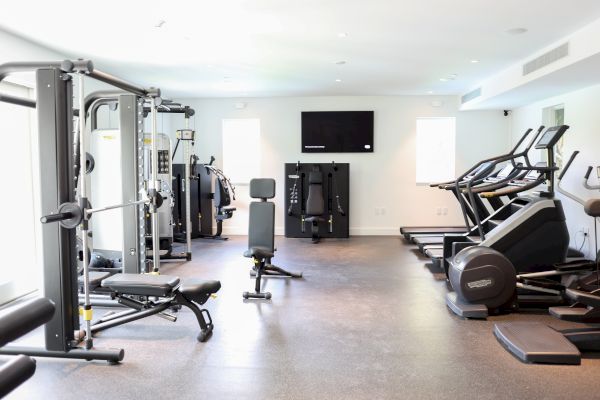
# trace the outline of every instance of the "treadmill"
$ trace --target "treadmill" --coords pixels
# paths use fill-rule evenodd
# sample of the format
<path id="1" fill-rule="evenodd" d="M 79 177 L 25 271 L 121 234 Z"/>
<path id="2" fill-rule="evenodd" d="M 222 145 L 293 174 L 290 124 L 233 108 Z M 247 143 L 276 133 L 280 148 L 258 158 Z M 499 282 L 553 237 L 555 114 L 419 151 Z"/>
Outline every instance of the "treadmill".
<path id="1" fill-rule="evenodd" d="M 458 188 L 464 188 L 473 176 L 479 176 L 482 181 L 485 176 L 491 175 L 494 169 L 487 170 L 492 162 L 505 157 L 514 155 L 517 149 L 532 131 L 532 129 L 528 129 L 522 136 L 510 153 L 496 157 L 491 158 L 478 163 L 467 171 L 459 178 L 453 181 L 441 183 L 430 184 L 430 187 L 437 187 L 441 189 L 451 190 L 454 195 L 461 204 L 461 205 L 466 203 L 459 198 L 465 194 Z M 465 234 L 468 230 L 465 226 L 427 227 L 401 227 L 400 232 L 408 242 L 412 242 L 413 238 L 419 235 L 424 236 L 439 236 L 447 233 L 452 234 Z M 476 223 L 473 210 L 463 207 L 463 213 L 465 216 L 465 220 L 470 219 L 473 224 Z M 539 129 L 535 136 L 539 135 L 541 131 Z M 468 221 L 465 225 L 469 225 Z M 477 210 L 478 212 L 484 210 Z"/>

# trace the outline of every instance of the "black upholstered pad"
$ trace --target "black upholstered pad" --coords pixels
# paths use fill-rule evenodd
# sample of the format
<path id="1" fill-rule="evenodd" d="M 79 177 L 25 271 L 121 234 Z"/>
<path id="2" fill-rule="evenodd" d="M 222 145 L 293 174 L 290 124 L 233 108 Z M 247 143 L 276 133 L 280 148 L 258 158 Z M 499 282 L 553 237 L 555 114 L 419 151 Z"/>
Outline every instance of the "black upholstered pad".
<path id="1" fill-rule="evenodd" d="M 250 198 L 263 198 L 270 199 L 275 197 L 275 180 L 271 178 L 255 178 L 250 181 Z"/>
<path id="2" fill-rule="evenodd" d="M 252 258 L 250 257 L 262 258 L 273 257 L 274 253 L 269 249 L 264 247 L 251 247 L 246 251 L 244 253 L 244 257 L 245 257 Z"/>
<path id="3" fill-rule="evenodd" d="M 166 275 L 131 274 L 120 273 L 112 276 L 102 281 L 102 287 L 108 288 L 116 292 L 123 294 L 154 296 L 164 297 L 172 295 L 173 291 L 178 288 L 180 281 L 178 277 Z"/>
<path id="4" fill-rule="evenodd" d="M 306 222 L 312 222 L 316 221 L 318 222 L 325 221 L 325 218 L 317 216 L 310 216 L 312 217 L 307 217 L 303 220 Z"/>
<path id="5" fill-rule="evenodd" d="M 589 215 L 593 217 L 599 217 L 600 215 L 600 199 L 589 199 L 584 205 L 584 211 Z"/>
<path id="6" fill-rule="evenodd" d="M 225 207 L 221 207 L 221 210 L 228 212 L 229 211 L 236 211 L 236 207 L 230 206 L 223 206 Z"/>
<path id="7" fill-rule="evenodd" d="M 203 297 L 218 292 L 221 287 L 220 281 L 209 280 L 187 279 L 187 278 L 182 281 L 179 291 L 186 296 L 192 297 L 193 298 L 198 296 Z"/>
<path id="8" fill-rule="evenodd" d="M 102 281 L 107 278 L 112 274 L 109 272 L 90 271 L 88 276 L 89 278 L 89 287 L 92 289 L 99 287 Z M 78 277 L 78 284 L 79 286 L 83 286 L 84 280 L 83 276 L 82 275 Z"/>

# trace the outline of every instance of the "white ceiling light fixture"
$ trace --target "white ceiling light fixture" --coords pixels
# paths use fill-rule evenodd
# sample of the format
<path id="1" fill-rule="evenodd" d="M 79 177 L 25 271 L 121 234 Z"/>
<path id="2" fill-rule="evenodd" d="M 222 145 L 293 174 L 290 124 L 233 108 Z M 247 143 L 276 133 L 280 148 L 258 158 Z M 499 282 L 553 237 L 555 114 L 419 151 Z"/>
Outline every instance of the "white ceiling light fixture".
<path id="1" fill-rule="evenodd" d="M 430 90 L 426 93 L 431 94 L 435 93 L 434 92 L 433 90 Z"/>
<path id="2" fill-rule="evenodd" d="M 343 81 L 340 79 L 335 79 L 335 82 L 339 83 Z"/>
<path id="3" fill-rule="evenodd" d="M 511 35 L 518 35 L 526 33 L 528 30 L 528 29 L 520 27 L 516 27 L 518 28 L 514 28 L 508 29 L 505 31 L 505 33 Z"/>
<path id="4" fill-rule="evenodd" d="M 470 62 L 474 64 L 476 64 L 480 62 L 480 60 L 476 59 L 472 59 Z"/>
<path id="5" fill-rule="evenodd" d="M 439 81 L 443 82 L 447 82 L 448 80 L 448 78 L 440 78 Z"/>

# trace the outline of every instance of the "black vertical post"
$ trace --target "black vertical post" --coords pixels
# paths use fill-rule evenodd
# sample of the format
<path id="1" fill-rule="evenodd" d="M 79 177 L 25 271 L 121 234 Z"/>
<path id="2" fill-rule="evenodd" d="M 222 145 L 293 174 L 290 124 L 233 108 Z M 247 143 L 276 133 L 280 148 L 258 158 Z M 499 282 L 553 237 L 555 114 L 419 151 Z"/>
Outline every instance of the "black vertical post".
<path id="1" fill-rule="evenodd" d="M 39 69 L 36 74 L 37 84 L 37 106 L 40 182 L 41 213 L 48 214 L 58 209 L 60 204 L 74 201 L 74 183 L 71 163 L 73 152 L 71 137 L 73 133 L 72 116 L 72 82 L 70 76 L 57 69 Z M 58 351 L 68 351 L 74 336 L 74 332 L 79 329 L 77 290 L 77 268 L 75 242 L 75 231 L 63 228 L 58 224 L 45 224 L 41 226 L 42 234 L 44 277 L 44 296 L 52 300 L 56 306 L 56 311 L 51 321 L 46 324 L 45 329 L 46 349 Z"/>

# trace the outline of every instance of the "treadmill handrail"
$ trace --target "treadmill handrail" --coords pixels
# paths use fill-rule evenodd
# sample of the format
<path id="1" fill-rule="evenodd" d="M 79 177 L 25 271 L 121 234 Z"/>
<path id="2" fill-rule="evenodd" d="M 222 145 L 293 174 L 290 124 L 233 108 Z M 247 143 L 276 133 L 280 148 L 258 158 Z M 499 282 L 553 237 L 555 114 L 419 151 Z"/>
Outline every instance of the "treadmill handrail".
<path id="1" fill-rule="evenodd" d="M 479 195 L 485 198 L 489 198 L 496 197 L 509 194 L 514 194 L 524 192 L 536 187 L 542 184 L 546 181 L 546 176 L 542 176 L 534 181 L 525 185 L 521 186 L 508 186 L 502 190 L 500 190 L 489 192 L 484 192 Z"/>

